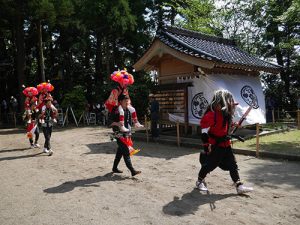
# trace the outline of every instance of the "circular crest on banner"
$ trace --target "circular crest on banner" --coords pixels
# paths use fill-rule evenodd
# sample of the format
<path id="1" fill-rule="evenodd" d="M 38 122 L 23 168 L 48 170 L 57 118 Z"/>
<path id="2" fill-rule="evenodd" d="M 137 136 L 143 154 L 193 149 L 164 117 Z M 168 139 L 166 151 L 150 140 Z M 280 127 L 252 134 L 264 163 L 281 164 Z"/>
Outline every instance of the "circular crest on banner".
<path id="1" fill-rule="evenodd" d="M 208 105 L 209 105 L 208 102 L 203 95 L 203 92 L 199 92 L 201 93 L 196 94 L 193 98 L 191 102 L 191 108 L 192 114 L 195 118 L 200 119 L 202 118 L 205 111 Z"/>
<path id="2" fill-rule="evenodd" d="M 241 96 L 246 103 L 250 106 L 251 105 L 253 105 L 254 110 L 255 109 L 259 108 L 258 101 L 258 99 L 252 87 L 251 87 L 247 85 L 245 85 L 241 90 Z"/>

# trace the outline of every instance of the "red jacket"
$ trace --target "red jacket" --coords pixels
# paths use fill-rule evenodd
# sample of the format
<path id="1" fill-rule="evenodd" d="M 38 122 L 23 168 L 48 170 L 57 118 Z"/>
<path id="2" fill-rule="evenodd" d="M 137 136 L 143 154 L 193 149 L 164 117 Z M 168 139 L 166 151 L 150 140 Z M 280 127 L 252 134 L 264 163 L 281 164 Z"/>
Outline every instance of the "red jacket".
<path id="1" fill-rule="evenodd" d="M 205 114 L 200 122 L 201 129 L 209 128 L 209 129 L 208 133 L 211 134 L 216 137 L 223 137 L 227 135 L 228 133 L 228 121 L 223 127 L 223 116 L 221 111 L 220 110 L 213 112 L 214 111 L 210 111 Z M 231 143 L 230 140 L 226 140 L 226 141 L 220 143 L 218 146 L 222 147 L 226 147 L 230 146 Z M 211 137 L 209 137 L 209 143 L 213 145 L 214 144 L 216 143 L 215 139 Z"/>

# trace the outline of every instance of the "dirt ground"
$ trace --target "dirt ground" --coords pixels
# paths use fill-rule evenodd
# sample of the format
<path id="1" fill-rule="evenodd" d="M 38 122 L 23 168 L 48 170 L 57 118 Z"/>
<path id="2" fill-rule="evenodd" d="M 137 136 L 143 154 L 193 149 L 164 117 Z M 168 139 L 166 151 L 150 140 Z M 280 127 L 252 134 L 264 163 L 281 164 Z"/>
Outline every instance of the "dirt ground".
<path id="1" fill-rule="evenodd" d="M 241 178 L 249 185 L 253 186 L 256 191 L 246 196 L 238 196 L 233 186 L 228 172 L 217 169 L 207 176 L 206 180 L 210 193 L 201 193 L 194 188 L 199 168 L 198 158 L 199 154 L 197 149 L 182 148 L 151 143 L 135 142 L 136 147 L 141 148 L 141 152 L 132 157 L 134 167 L 143 173 L 133 178 L 121 160 L 119 168 L 123 170 L 123 174 L 112 174 L 111 170 L 117 143 L 110 141 L 108 129 L 99 127 L 86 127 L 84 128 L 55 129 L 51 140 L 54 154 L 50 157 L 42 153 L 42 149 L 28 149 L 29 144 L 23 131 L 17 130 L 0 130 L 0 225 L 73 225 L 140 224 L 188 224 L 192 225 L 199 224 L 215 225 L 220 224 L 245 224 L 249 225 L 300 224 L 300 162 L 294 162 L 256 159 L 252 157 L 237 155 Z M 40 144 L 44 143 L 44 138 L 41 133 Z"/>

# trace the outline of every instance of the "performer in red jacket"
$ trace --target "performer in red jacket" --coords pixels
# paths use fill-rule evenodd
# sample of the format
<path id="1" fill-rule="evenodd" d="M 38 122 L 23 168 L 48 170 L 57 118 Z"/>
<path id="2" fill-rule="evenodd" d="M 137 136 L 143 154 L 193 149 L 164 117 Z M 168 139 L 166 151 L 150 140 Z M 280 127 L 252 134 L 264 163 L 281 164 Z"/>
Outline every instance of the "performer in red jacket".
<path id="1" fill-rule="evenodd" d="M 132 75 L 130 74 L 124 69 L 124 70 L 119 71 L 114 71 L 111 75 L 111 79 L 119 84 L 118 85 L 118 86 L 112 90 L 110 95 L 108 99 L 106 100 L 105 105 L 109 112 L 111 113 L 114 107 L 118 107 L 120 126 L 120 130 L 123 132 L 128 132 L 129 130 L 124 125 L 124 112 L 123 107 L 119 105 L 118 98 L 120 95 L 124 95 L 129 96 L 128 89 L 127 90 L 128 85 L 132 85 L 134 83 L 134 79 Z M 131 104 L 131 103 L 130 99 L 130 105 L 127 107 L 131 114 L 134 125 L 136 128 L 140 128 L 144 127 L 144 126 L 140 124 L 138 120 L 136 111 L 134 107 Z"/>
<path id="2" fill-rule="evenodd" d="M 232 120 L 237 103 L 235 103 L 232 94 L 226 90 L 219 90 L 215 92 L 212 102 L 209 105 L 200 123 L 202 130 L 202 140 L 206 153 L 200 155 L 201 168 L 198 175 L 198 180 L 196 183 L 197 188 L 202 191 L 208 191 L 208 190 L 204 182 L 205 176 L 217 167 L 230 172 L 231 178 L 235 184 L 236 188 L 238 194 L 242 194 L 253 190 L 253 188 L 244 186 L 240 179 L 237 163 L 231 147 L 231 142 L 228 136 L 230 130 L 233 125 Z"/>

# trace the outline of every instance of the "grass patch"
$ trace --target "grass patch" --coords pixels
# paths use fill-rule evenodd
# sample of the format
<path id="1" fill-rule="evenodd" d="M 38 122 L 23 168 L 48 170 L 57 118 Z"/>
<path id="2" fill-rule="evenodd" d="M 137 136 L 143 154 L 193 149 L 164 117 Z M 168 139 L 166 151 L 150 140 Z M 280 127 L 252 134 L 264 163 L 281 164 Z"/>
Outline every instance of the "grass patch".
<path id="1" fill-rule="evenodd" d="M 264 136 L 260 137 L 260 151 L 266 151 L 276 153 L 298 155 L 300 155 L 300 130 L 291 130 L 293 131 L 288 131 L 281 133 Z M 244 142 L 235 142 L 233 146 L 233 148 L 241 149 L 256 150 L 256 138 L 251 139 L 247 140 L 243 143 Z"/>

